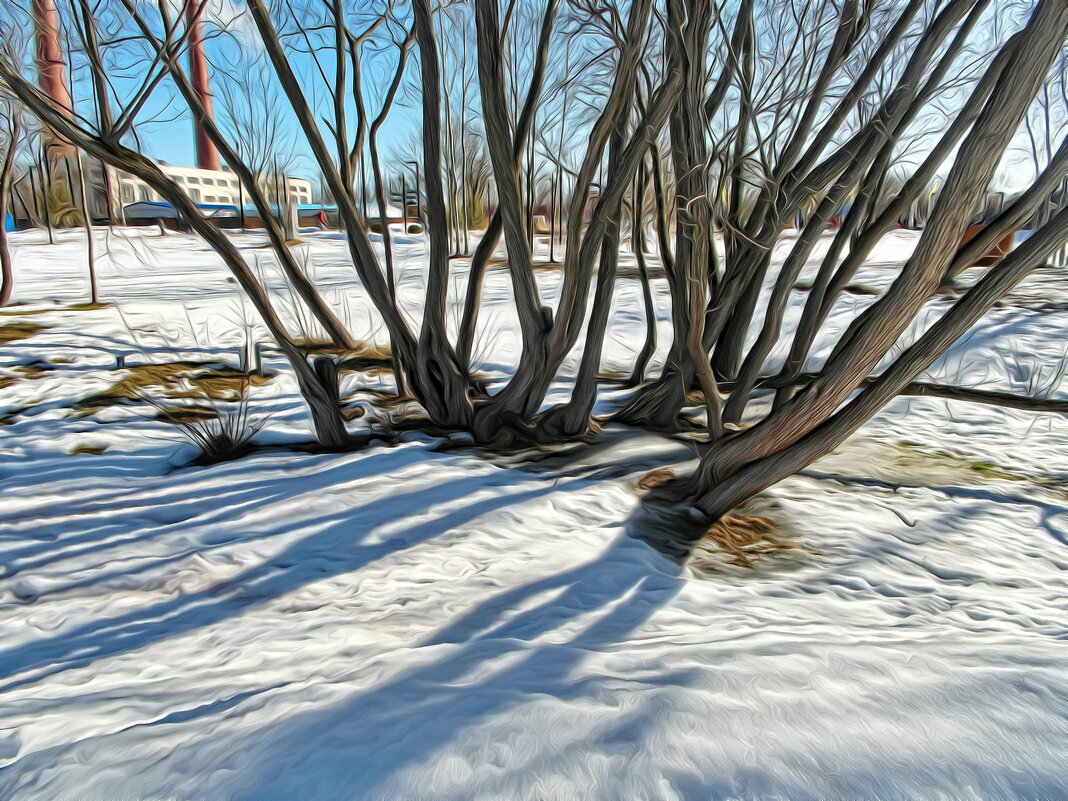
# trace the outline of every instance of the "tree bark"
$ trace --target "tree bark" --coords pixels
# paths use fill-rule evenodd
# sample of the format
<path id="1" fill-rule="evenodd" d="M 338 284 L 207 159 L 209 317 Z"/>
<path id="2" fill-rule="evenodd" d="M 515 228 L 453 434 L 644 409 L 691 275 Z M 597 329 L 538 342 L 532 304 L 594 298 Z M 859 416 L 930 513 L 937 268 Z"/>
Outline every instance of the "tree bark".
<path id="1" fill-rule="evenodd" d="M 10 249 L 6 227 L 11 183 L 16 152 L 19 138 L 21 134 L 21 126 L 16 118 L 12 117 L 9 122 L 7 133 L 7 146 L 0 161 L 0 307 L 6 306 L 10 302 L 14 283 Z"/>
<path id="2" fill-rule="evenodd" d="M 422 85 L 422 121 L 423 169 L 425 178 L 430 256 L 422 325 L 419 342 L 419 357 L 410 378 L 420 400 L 434 421 L 443 425 L 467 428 L 470 424 L 471 404 L 466 373 L 461 371 L 446 332 L 445 319 L 449 265 L 449 237 L 441 169 L 441 80 L 439 59 L 429 0 L 413 0 L 413 31 L 419 48 Z"/>
<path id="3" fill-rule="evenodd" d="M 650 360 L 657 346 L 657 316 L 653 296 L 651 281 L 645 254 L 645 222 L 644 213 L 648 173 L 643 162 L 638 175 L 632 195 L 631 240 L 639 271 L 646 325 L 646 336 L 642 348 L 637 357 L 628 383 L 634 387 L 642 382 Z"/>
<path id="4" fill-rule="evenodd" d="M 499 243 L 503 228 L 502 208 L 498 205 L 493 214 L 471 260 L 463 312 L 458 335 L 457 354 L 462 369 L 469 370 L 481 296 L 482 284 L 489 259 Z M 546 72 L 550 44 L 559 0 L 549 0 L 543 16 L 531 78 L 524 103 L 517 120 L 512 148 L 512 162 L 517 170 L 522 146 L 531 131 Z"/>

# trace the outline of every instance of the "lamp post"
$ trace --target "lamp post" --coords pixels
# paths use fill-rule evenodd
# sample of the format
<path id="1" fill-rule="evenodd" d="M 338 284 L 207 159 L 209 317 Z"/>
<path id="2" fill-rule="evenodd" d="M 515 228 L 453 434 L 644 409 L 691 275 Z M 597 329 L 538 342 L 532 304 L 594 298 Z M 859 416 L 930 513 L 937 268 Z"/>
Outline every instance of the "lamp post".
<path id="1" fill-rule="evenodd" d="M 423 225 L 423 221 L 421 211 L 421 184 L 419 172 L 419 163 L 413 160 L 405 162 L 406 165 L 412 166 L 416 184 L 415 191 L 415 196 L 417 216 L 421 225 Z"/>

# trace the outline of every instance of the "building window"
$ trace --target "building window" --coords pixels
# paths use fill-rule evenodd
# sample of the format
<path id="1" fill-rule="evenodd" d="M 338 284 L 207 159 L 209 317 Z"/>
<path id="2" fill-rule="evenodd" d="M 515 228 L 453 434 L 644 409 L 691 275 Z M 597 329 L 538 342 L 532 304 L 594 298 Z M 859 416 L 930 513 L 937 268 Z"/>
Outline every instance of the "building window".
<path id="1" fill-rule="evenodd" d="M 139 200 L 143 202 L 148 202 L 150 199 L 150 190 L 146 187 L 140 187 L 138 191 Z"/>
<path id="2" fill-rule="evenodd" d="M 190 184 L 197 184 L 201 183 L 199 178 L 194 176 L 191 176 L 187 178 L 187 182 Z"/>
<path id="3" fill-rule="evenodd" d="M 205 201 L 212 202 L 216 201 L 216 197 L 213 195 L 206 195 L 205 197 Z"/>
<path id="4" fill-rule="evenodd" d="M 205 177 L 203 180 L 203 184 L 208 185 L 214 185 L 215 183 L 214 179 L 212 178 Z"/>
<path id="5" fill-rule="evenodd" d="M 230 183 L 231 188 L 236 189 L 238 188 L 238 181 L 236 180 L 231 180 Z"/>
<path id="6" fill-rule="evenodd" d="M 189 192 L 190 196 L 194 202 L 199 203 L 201 199 L 201 197 L 199 189 L 193 188 Z"/>
<path id="7" fill-rule="evenodd" d="M 132 184 L 125 182 L 121 183 L 121 192 L 122 202 L 127 203 L 133 202 L 134 198 L 134 188 Z"/>

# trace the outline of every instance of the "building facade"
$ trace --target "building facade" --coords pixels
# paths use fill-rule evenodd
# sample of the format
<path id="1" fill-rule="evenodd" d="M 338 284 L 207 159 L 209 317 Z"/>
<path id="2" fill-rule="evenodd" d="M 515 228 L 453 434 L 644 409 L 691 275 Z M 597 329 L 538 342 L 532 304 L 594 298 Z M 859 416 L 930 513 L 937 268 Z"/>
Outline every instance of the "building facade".
<path id="1" fill-rule="evenodd" d="M 250 205 L 247 197 L 242 194 L 237 176 L 228 169 L 214 170 L 159 164 L 160 169 L 197 204 L 214 205 Z M 310 181 L 292 177 L 262 176 L 259 183 L 270 203 L 280 205 L 288 201 L 302 206 L 310 204 L 312 188 Z M 109 167 L 111 191 L 116 194 L 119 205 L 124 206 L 138 202 L 163 202 L 162 198 L 140 179 Z"/>

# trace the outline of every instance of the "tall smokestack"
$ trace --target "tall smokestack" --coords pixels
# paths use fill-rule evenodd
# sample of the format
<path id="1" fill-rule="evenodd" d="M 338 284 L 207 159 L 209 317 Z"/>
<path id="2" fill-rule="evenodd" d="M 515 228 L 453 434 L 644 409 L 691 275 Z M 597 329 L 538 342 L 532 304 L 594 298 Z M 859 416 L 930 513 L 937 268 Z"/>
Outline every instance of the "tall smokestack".
<path id="1" fill-rule="evenodd" d="M 48 96 L 70 117 L 72 105 L 67 83 L 64 57 L 60 41 L 58 15 L 55 0 L 32 0 L 32 9 L 35 27 L 35 57 L 38 71 L 40 88 Z M 68 155 L 74 152 L 73 145 L 51 128 L 45 127 L 45 146 L 47 152 Z"/>
<path id="2" fill-rule="evenodd" d="M 186 7 L 186 21 L 189 32 L 188 39 L 189 64 L 190 76 L 193 89 L 202 104 L 207 117 L 213 120 L 212 99 L 210 89 L 207 60 L 204 51 L 204 45 L 200 19 L 200 10 L 203 5 L 203 0 L 188 0 Z M 196 157 L 197 168 L 220 171 L 220 161 L 218 151 L 209 138 L 200 119 L 194 116 Z M 53 0 L 39 0 L 43 2 L 53 2 Z"/>

